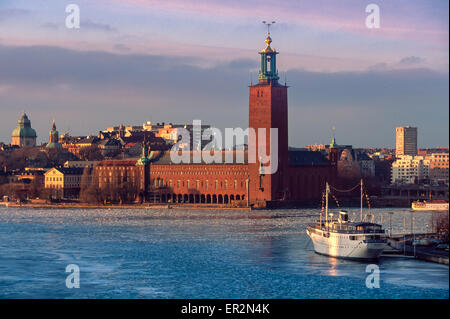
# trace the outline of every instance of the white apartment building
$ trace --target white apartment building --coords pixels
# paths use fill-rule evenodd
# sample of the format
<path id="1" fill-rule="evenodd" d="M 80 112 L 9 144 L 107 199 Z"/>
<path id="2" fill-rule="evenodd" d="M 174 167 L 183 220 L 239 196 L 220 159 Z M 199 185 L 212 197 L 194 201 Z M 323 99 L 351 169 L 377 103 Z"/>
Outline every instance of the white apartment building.
<path id="1" fill-rule="evenodd" d="M 391 184 L 416 184 L 422 180 L 429 178 L 429 160 L 422 156 L 400 155 L 395 162 L 392 163 L 391 173 Z"/>
<path id="2" fill-rule="evenodd" d="M 449 153 L 433 153 L 425 156 L 420 156 L 400 155 L 395 162 L 393 162 L 391 170 L 392 174 L 391 181 L 392 184 L 400 183 L 407 184 L 414 184 L 427 179 L 432 184 L 444 183 L 449 184 Z"/>

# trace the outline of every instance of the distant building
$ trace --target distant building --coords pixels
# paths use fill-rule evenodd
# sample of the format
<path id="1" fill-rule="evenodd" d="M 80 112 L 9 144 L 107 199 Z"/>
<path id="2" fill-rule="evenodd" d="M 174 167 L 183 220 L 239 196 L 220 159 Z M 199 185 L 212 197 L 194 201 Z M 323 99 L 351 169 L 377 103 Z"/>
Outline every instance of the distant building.
<path id="1" fill-rule="evenodd" d="M 43 177 L 44 174 L 46 170 L 45 168 L 34 168 L 26 167 L 23 169 L 8 172 L 4 172 L 7 177 L 8 183 L 16 183 L 20 182 L 23 183 L 28 184 L 35 179 Z"/>
<path id="2" fill-rule="evenodd" d="M 357 155 L 357 161 L 359 165 L 361 174 L 364 177 L 371 177 L 375 176 L 375 163 L 373 159 L 368 156 L 365 152 L 358 152 Z"/>
<path id="3" fill-rule="evenodd" d="M 415 127 L 405 126 L 407 127 L 396 127 L 396 156 L 405 155 L 409 155 L 413 156 L 417 155 L 417 128 Z"/>
<path id="4" fill-rule="evenodd" d="M 418 184 L 424 181 L 429 179 L 429 160 L 422 156 L 400 155 L 395 162 L 392 163 L 391 184 Z"/>
<path id="5" fill-rule="evenodd" d="M 52 198 L 58 199 L 67 198 L 78 198 L 80 193 L 81 181 L 82 176 L 84 168 L 68 168 L 64 167 L 62 168 L 53 168 L 47 171 L 44 178 L 45 188 L 51 191 Z"/>
<path id="6" fill-rule="evenodd" d="M 434 153 L 424 156 L 415 156 L 403 155 L 398 157 L 396 161 L 392 165 L 392 174 L 391 183 L 396 184 L 400 183 L 405 184 L 419 184 L 423 183 L 440 184 L 449 184 L 449 153 Z"/>
<path id="7" fill-rule="evenodd" d="M 31 122 L 28 117 L 24 112 L 21 117 L 18 121 L 17 127 L 13 130 L 12 135 L 12 140 L 11 144 L 16 145 L 20 147 L 32 147 L 36 146 L 36 142 L 37 136 L 36 132 L 31 126 Z"/>
<path id="8" fill-rule="evenodd" d="M 50 133 L 49 131 L 49 142 L 46 146 L 46 148 L 51 149 L 57 149 L 62 148 L 62 144 L 60 143 L 59 142 L 59 134 L 57 130 L 56 129 L 56 125 L 54 120 L 52 126 Z"/>
<path id="9" fill-rule="evenodd" d="M 64 137 L 60 139 L 63 148 L 69 150 L 67 151 L 77 156 L 79 156 L 82 149 L 88 148 L 97 145 L 99 138 L 94 136 L 80 137 L 72 137 L 65 135 Z"/>
<path id="10" fill-rule="evenodd" d="M 98 163 L 100 162 L 98 161 L 67 161 L 64 163 L 64 167 L 69 168 L 86 168 L 84 167 L 92 168 Z"/>
<path id="11" fill-rule="evenodd" d="M 444 184 L 449 184 L 449 153 L 433 153 L 427 157 L 429 160 L 429 177 L 431 182 L 437 184 L 443 183 Z"/>
<path id="12" fill-rule="evenodd" d="M 345 149 L 340 153 L 339 159 L 337 163 L 337 169 L 338 175 L 339 177 L 352 179 L 355 178 L 359 178 L 361 177 L 361 173 L 359 165 L 357 161 L 354 153 L 353 150 Z"/>
<path id="13" fill-rule="evenodd" d="M 118 139 L 110 138 L 106 138 L 98 142 L 98 146 L 101 151 L 103 156 L 106 157 L 112 157 L 120 153 L 121 147 L 122 147 L 121 143 Z"/>
<path id="14" fill-rule="evenodd" d="M 126 138 L 131 138 L 132 141 L 142 144 L 143 140 L 143 136 L 145 135 L 148 141 L 155 138 L 160 138 L 167 144 L 172 145 L 178 142 L 181 135 L 183 135 L 183 131 L 189 133 L 190 145 L 184 143 L 179 145 L 179 148 L 183 148 L 185 149 L 189 146 L 191 150 L 198 150 L 200 146 L 202 149 L 212 140 L 212 136 L 208 139 L 202 139 L 202 135 L 205 130 L 212 127 L 209 125 L 202 125 L 198 130 L 194 130 L 194 126 L 191 124 L 171 124 L 173 123 L 165 124 L 164 122 L 155 124 L 149 121 L 148 121 L 141 126 L 123 126 L 125 125 L 107 127 L 105 131 L 100 132 L 99 135 L 102 139 L 107 136 L 112 137 L 126 141 Z M 150 147 L 155 150 L 156 145 Z M 124 148 L 132 147 L 134 145 L 130 145 Z M 183 136 L 183 140 L 187 138 L 187 136 Z"/>
<path id="15" fill-rule="evenodd" d="M 364 149 L 353 149 L 352 145 L 338 145 L 336 142 L 335 136 L 333 135 L 331 144 L 325 146 L 325 150 L 328 154 L 328 159 L 332 162 L 336 162 L 337 166 L 338 176 L 345 178 L 355 178 L 375 176 L 375 164 L 373 159 L 369 157 Z"/>
<path id="16" fill-rule="evenodd" d="M 327 148 L 325 144 L 310 144 L 312 145 L 307 145 L 306 144 L 305 149 L 312 151 L 316 151 L 325 152 Z"/>

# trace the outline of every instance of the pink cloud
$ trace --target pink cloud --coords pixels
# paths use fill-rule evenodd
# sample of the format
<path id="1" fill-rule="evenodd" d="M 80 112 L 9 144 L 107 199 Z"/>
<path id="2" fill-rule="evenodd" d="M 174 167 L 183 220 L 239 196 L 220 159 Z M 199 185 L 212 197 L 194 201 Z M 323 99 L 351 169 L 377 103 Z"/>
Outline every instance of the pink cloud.
<path id="1" fill-rule="evenodd" d="M 167 1 L 163 0 L 111 0 L 118 3 L 143 8 L 198 15 L 209 17 L 219 16 L 224 17 L 257 17 L 262 20 L 273 17 L 281 22 L 320 29 L 327 31 L 339 31 L 373 37 L 396 39 L 448 45 L 448 31 L 446 27 L 427 22 L 423 17 L 411 17 L 407 11 L 403 12 L 399 8 L 387 3 L 380 4 L 382 15 L 382 27 L 378 29 L 368 29 L 365 25 L 365 4 L 360 2 L 346 2 L 341 5 L 332 5 L 326 1 L 316 1 L 312 3 L 275 1 L 258 2 L 250 1 L 246 2 L 214 1 L 176 0 Z"/>

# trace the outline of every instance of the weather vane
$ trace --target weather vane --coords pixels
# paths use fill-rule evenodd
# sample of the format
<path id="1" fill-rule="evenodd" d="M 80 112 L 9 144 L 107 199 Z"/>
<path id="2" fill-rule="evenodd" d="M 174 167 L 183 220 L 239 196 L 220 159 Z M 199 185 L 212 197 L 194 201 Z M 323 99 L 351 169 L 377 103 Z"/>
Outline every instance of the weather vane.
<path id="1" fill-rule="evenodd" d="M 263 21 L 261 22 L 267 26 L 267 34 L 270 35 L 270 26 L 276 23 L 276 21 L 273 21 L 269 23 L 265 21 Z"/>

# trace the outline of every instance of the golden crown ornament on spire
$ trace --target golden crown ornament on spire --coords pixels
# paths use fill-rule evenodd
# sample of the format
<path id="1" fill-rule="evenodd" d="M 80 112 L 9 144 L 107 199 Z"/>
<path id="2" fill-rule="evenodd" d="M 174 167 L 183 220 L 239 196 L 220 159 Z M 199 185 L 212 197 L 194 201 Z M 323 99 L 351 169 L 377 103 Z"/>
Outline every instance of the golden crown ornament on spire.
<path id="1" fill-rule="evenodd" d="M 267 26 L 267 36 L 265 40 L 266 47 L 259 52 L 261 56 L 261 67 L 258 78 L 260 84 L 269 84 L 273 85 L 278 83 L 278 71 L 276 67 L 276 56 L 278 53 L 275 49 L 270 46 L 272 42 L 270 35 L 270 26 L 277 22 L 274 21 L 270 22 L 262 21 L 263 24 Z"/>
<path id="2" fill-rule="evenodd" d="M 277 22 L 273 21 L 271 23 L 265 22 L 267 21 L 263 21 L 261 22 L 267 26 L 267 36 L 265 40 L 266 46 L 261 52 L 275 52 L 276 50 L 270 47 L 270 45 L 272 42 L 272 40 L 270 36 L 270 26 L 276 23 Z"/>

